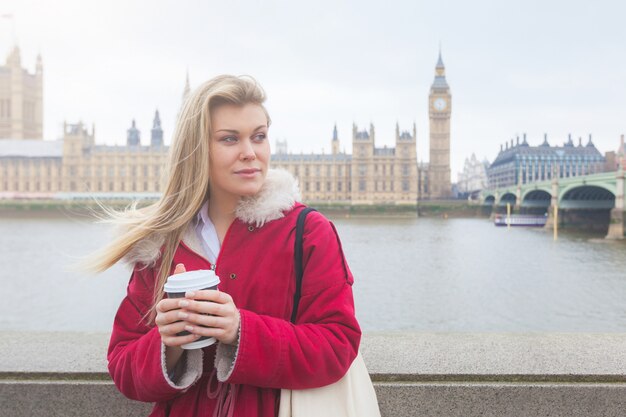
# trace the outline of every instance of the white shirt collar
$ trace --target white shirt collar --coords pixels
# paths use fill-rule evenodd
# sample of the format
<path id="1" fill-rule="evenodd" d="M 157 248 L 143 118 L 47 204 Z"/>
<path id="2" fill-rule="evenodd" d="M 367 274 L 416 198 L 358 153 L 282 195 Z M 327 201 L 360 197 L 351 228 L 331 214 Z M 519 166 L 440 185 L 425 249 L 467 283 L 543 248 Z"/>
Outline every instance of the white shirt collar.
<path id="1" fill-rule="evenodd" d="M 216 261 L 220 250 L 220 245 L 216 230 L 208 214 L 208 200 L 202 207 L 197 215 L 196 224 L 196 232 L 209 261 L 214 265 Z"/>

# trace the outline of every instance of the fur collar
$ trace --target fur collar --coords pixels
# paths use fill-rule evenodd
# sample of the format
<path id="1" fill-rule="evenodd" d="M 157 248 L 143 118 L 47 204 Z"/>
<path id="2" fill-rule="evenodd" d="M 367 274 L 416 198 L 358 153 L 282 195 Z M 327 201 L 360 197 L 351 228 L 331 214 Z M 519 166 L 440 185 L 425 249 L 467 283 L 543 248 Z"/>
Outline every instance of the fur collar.
<path id="1" fill-rule="evenodd" d="M 257 227 L 261 227 L 267 223 L 284 217 L 284 212 L 292 208 L 301 198 L 297 181 L 288 171 L 280 169 L 269 169 L 265 181 L 260 191 L 256 195 L 247 197 L 241 199 L 235 211 L 236 217 L 244 223 L 253 224 Z M 138 262 L 148 265 L 153 266 L 160 256 L 160 249 L 164 241 L 163 236 L 154 232 L 153 234 L 136 243 L 123 260 L 130 264 L 134 264 Z M 203 250 L 194 228 L 195 216 L 184 233 L 183 240 L 191 249 L 202 254 Z"/>

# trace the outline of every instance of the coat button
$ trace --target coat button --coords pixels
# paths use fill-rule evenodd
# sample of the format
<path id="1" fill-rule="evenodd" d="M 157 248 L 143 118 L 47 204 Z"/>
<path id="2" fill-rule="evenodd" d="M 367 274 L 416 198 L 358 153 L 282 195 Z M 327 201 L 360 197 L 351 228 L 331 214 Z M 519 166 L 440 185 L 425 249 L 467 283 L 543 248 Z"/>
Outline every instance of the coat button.
<path id="1" fill-rule="evenodd" d="M 231 273 L 230 275 L 230 279 L 234 279 L 233 280 L 236 278 L 236 274 L 235 273 Z"/>
<path id="2" fill-rule="evenodd" d="M 254 227 L 250 225 L 249 227 L 248 225 L 248 229 L 250 232 L 254 231 L 255 228 Z"/>

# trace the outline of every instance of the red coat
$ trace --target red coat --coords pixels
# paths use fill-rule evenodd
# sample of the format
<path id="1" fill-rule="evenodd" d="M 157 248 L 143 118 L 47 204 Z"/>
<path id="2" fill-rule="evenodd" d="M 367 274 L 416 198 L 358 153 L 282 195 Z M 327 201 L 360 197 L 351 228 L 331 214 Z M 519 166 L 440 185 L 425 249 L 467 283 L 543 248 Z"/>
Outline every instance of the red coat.
<path id="1" fill-rule="evenodd" d="M 231 295 L 241 314 L 239 342 L 237 349 L 219 344 L 187 353 L 186 375 L 175 385 L 165 376 L 160 335 L 156 327 L 145 323 L 142 318 L 151 306 L 156 267 L 135 266 L 126 295 L 116 315 L 108 353 L 109 371 L 118 389 L 129 398 L 156 403 L 151 416 L 212 416 L 219 402 L 227 401 L 226 391 L 230 390 L 230 399 L 234 400 L 234 416 L 276 416 L 281 388 L 313 388 L 335 382 L 343 376 L 356 356 L 360 341 L 361 332 L 355 316 L 352 289 L 353 277 L 346 263 L 335 228 L 324 216 L 316 212 L 308 213 L 304 232 L 304 272 L 302 296 L 296 326 L 289 322 L 295 285 L 293 254 L 296 218 L 303 205 L 297 204 L 281 218 L 269 221 L 259 227 L 238 218 L 230 227 L 224 239 L 216 265 L 216 273 L 222 279 L 218 289 Z M 172 266 L 183 262 L 187 270 L 208 269 L 212 265 L 183 241 L 177 249 Z M 207 386 L 216 369 L 214 363 L 218 363 L 218 378 L 224 380 L 224 385 L 212 378 L 211 391 L 220 391 L 223 395 L 207 395 Z"/>

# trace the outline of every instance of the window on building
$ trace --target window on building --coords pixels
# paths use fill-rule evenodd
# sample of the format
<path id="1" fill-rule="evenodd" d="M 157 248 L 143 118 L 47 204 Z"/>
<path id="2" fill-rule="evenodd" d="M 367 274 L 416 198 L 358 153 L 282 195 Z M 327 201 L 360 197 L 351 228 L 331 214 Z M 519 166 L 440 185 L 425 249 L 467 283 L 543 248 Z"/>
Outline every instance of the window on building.
<path id="1" fill-rule="evenodd" d="M 405 180 L 403 180 L 402 183 L 402 191 L 404 192 L 408 192 L 409 190 L 409 181 Z"/>
<path id="2" fill-rule="evenodd" d="M 341 192 L 342 190 L 342 182 L 340 181 L 338 182 L 337 183 L 337 191 Z"/>
<path id="3" fill-rule="evenodd" d="M 308 177 L 310 175 L 310 171 L 308 166 L 306 166 L 305 169 L 305 176 Z"/>
<path id="4" fill-rule="evenodd" d="M 330 177 L 331 175 L 331 166 L 329 165 L 327 165 L 326 173 L 327 177 Z"/>
<path id="5" fill-rule="evenodd" d="M 111 193 L 114 189 L 114 184 L 115 183 L 111 182 L 109 184 L 109 190 Z"/>
<path id="6" fill-rule="evenodd" d="M 326 191 L 330 192 L 331 190 L 331 182 L 327 182 L 327 184 Z"/>
<path id="7" fill-rule="evenodd" d="M 366 189 L 366 184 L 364 180 L 359 180 L 359 190 L 360 192 L 364 192 Z"/>
<path id="8" fill-rule="evenodd" d="M 316 191 L 318 191 L 319 193 L 320 189 L 320 183 L 318 180 L 316 183 Z"/>
<path id="9" fill-rule="evenodd" d="M 339 166 L 337 168 L 337 174 L 338 176 L 342 176 L 342 168 L 343 167 Z"/>
<path id="10" fill-rule="evenodd" d="M 307 181 L 306 183 L 305 181 L 305 190 L 307 193 L 310 189 L 310 185 L 308 184 L 311 184 Z"/>
<path id="11" fill-rule="evenodd" d="M 148 191 L 148 182 L 144 182 L 143 185 L 143 189 L 144 191 Z"/>
<path id="12" fill-rule="evenodd" d="M 367 168 L 365 164 L 359 164 L 358 167 L 358 172 L 360 176 L 365 176 L 367 171 Z"/>

